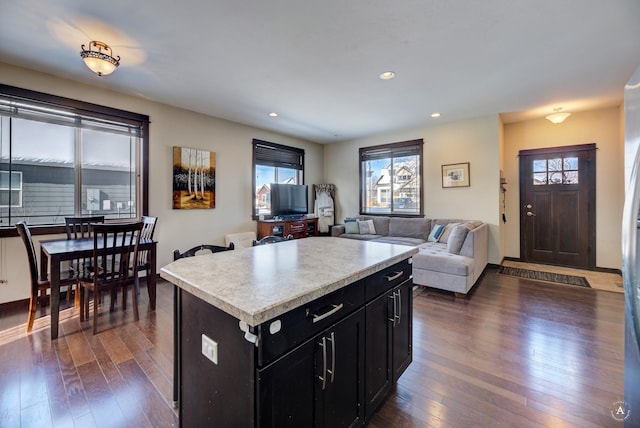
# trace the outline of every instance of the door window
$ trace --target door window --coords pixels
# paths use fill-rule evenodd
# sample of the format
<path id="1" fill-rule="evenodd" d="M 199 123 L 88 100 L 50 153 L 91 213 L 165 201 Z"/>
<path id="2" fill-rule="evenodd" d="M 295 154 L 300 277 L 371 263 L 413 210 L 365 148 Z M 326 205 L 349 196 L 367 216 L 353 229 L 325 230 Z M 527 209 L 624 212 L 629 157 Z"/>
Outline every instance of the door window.
<path id="1" fill-rule="evenodd" d="M 570 185 L 579 183 L 578 164 L 578 157 L 558 157 L 549 159 L 537 159 L 532 161 L 533 181 L 533 185 L 556 185 L 561 184 Z"/>

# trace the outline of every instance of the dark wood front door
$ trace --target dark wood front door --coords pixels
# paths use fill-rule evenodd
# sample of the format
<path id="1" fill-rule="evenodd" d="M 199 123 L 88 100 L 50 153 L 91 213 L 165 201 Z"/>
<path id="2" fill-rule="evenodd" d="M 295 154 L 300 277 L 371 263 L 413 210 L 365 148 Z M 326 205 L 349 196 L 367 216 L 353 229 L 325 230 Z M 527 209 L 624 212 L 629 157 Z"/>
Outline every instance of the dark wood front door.
<path id="1" fill-rule="evenodd" d="M 520 238 L 521 258 L 525 262 L 550 264 L 586 268 L 595 268 L 595 144 L 580 145 L 520 151 L 520 188 L 521 234 Z"/>

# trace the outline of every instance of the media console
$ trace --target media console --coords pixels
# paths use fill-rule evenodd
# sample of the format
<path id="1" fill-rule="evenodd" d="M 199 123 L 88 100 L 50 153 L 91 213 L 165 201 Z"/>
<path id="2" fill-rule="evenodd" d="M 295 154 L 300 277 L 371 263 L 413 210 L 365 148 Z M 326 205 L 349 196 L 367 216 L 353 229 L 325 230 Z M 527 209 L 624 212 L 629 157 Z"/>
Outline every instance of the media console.
<path id="1" fill-rule="evenodd" d="M 258 240 L 266 236 L 285 236 L 292 235 L 295 239 L 318 235 L 318 218 L 302 218 L 300 219 L 288 219 L 276 220 L 272 219 L 268 220 L 258 220 L 258 226 L 257 235 Z"/>

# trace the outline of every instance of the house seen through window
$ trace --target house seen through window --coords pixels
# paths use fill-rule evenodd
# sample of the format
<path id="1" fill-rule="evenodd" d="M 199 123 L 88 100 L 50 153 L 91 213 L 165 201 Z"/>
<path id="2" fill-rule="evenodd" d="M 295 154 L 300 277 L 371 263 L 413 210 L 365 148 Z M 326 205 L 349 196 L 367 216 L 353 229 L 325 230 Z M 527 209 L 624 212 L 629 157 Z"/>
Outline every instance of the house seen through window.
<path id="1" fill-rule="evenodd" d="M 143 214 L 142 192 L 142 155 L 148 127 L 148 117 L 11 87 L 0 84 L 0 227 L 12 227 L 18 221 L 25 220 L 31 225 L 62 225 L 66 216 L 104 215 L 108 219 L 125 219 L 136 218 Z"/>
<path id="2" fill-rule="evenodd" d="M 364 214 L 379 214 L 383 215 L 394 214 L 409 216 L 414 215 L 422 215 L 422 155 L 423 139 L 404 142 L 364 148 L 359 149 L 360 159 L 360 187 L 361 191 L 360 212 Z"/>

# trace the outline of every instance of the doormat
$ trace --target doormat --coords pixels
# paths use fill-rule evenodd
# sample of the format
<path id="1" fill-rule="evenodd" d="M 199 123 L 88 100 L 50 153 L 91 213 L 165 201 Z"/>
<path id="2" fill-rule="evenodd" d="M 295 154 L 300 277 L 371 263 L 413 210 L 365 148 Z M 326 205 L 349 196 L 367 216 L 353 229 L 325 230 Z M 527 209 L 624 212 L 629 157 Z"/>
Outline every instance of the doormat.
<path id="1" fill-rule="evenodd" d="M 501 274 L 515 276 L 524 278 L 544 281 L 592 288 L 585 277 L 540 271 L 504 266 L 500 266 L 498 273 Z"/>

